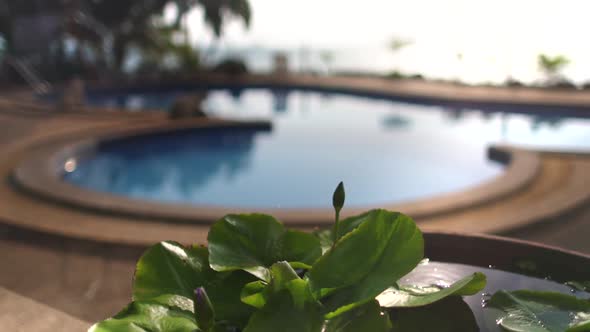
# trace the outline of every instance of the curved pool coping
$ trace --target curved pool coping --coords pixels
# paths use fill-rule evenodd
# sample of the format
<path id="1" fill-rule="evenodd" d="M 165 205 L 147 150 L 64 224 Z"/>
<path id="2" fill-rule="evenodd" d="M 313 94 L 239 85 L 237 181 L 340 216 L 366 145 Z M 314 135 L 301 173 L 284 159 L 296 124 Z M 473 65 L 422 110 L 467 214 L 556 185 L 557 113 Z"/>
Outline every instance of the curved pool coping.
<path id="1" fill-rule="evenodd" d="M 515 164 L 515 156 L 525 152 L 530 160 L 535 160 L 535 172 L 525 170 L 526 174 L 538 173 L 524 182 L 517 172 L 511 172 L 522 185 L 513 187 L 513 191 L 487 201 L 480 201 L 479 206 L 464 206 L 454 210 L 452 199 L 440 203 L 449 212 L 438 215 L 422 217 L 412 214 L 412 203 L 402 205 L 399 210 L 413 216 L 423 231 L 507 234 L 518 234 L 519 230 L 538 229 L 542 232 L 554 232 L 555 228 L 580 229 L 578 214 L 590 201 L 590 188 L 586 185 L 590 179 L 590 154 L 580 153 L 545 152 L 526 148 L 500 147 L 500 150 L 509 151 L 513 161 L 507 167 L 508 172 Z M 15 181 L 4 181 L 0 186 L 0 223 L 29 231 L 91 241 L 122 244 L 143 247 L 159 241 L 173 239 L 182 243 L 206 243 L 208 223 L 168 222 L 164 219 L 135 217 L 118 213 L 112 214 L 94 209 L 72 206 L 55 199 L 51 193 L 47 196 L 31 191 Z M 13 139 L 0 143 L 1 154 L 10 158 L 0 158 L 0 173 L 4 179 L 14 179 L 14 172 L 21 162 L 41 153 L 85 139 L 171 124 L 163 112 L 134 113 L 112 108 L 79 108 L 65 112 L 53 106 L 31 101 L 23 102 L 11 96 L 0 99 L 0 115 L 31 122 L 25 134 L 12 135 Z M 208 77 L 198 77 L 201 85 L 214 86 L 228 82 L 240 86 L 249 84 L 257 80 L 267 84 L 282 82 L 283 86 L 312 88 L 318 86 L 342 92 L 357 91 L 363 94 L 378 90 L 377 94 L 391 98 L 402 95 L 445 97 L 451 103 L 462 105 L 491 101 L 496 105 L 511 102 L 533 108 L 543 104 L 558 108 L 564 105 L 578 116 L 587 117 L 590 113 L 590 92 L 543 91 L 525 88 L 513 90 L 504 88 L 468 87 L 457 85 L 407 81 L 389 81 L 377 79 L 323 79 L 318 83 L 316 77 L 291 78 L 272 77 L 252 78 L 248 75 L 244 77 L 223 77 L 208 83 Z M 221 122 L 214 119 L 187 119 L 174 122 L 181 126 Z M 313 225 L 304 225 L 295 227 L 308 230 L 312 227 L 326 225 L 315 219 Z M 578 233 L 578 245 L 585 233 Z M 354 213 L 345 208 L 345 215 Z M 471 197 L 465 197 L 466 203 Z M 35 171 L 42 172 L 40 167 Z M 562 241 L 565 247 L 570 246 Z"/>
<path id="2" fill-rule="evenodd" d="M 190 126 L 179 126 L 179 123 L 157 124 L 130 129 L 115 128 L 90 137 L 80 138 L 73 141 L 64 140 L 55 144 L 51 144 L 30 154 L 14 171 L 14 179 L 17 185 L 27 192 L 62 204 L 87 210 L 112 215 L 139 217 L 145 219 L 167 220 L 173 222 L 209 224 L 228 212 L 243 211 L 244 208 L 217 206 L 168 203 L 131 198 L 87 189 L 68 183 L 62 179 L 65 161 L 71 158 L 78 159 L 83 158 L 94 150 L 101 142 L 148 134 L 160 133 L 189 128 L 225 128 L 270 126 L 266 122 L 211 121 Z M 488 149 L 488 157 L 506 165 L 505 172 L 481 184 L 457 192 L 406 202 L 364 206 L 346 209 L 347 214 L 359 214 L 371 208 L 383 208 L 402 211 L 416 219 L 448 213 L 492 202 L 524 188 L 534 179 L 540 169 L 540 162 L 537 154 L 516 148 L 496 146 Z M 287 224 L 309 226 L 333 223 L 333 208 L 269 208 L 255 209 L 259 212 L 273 215 Z"/>

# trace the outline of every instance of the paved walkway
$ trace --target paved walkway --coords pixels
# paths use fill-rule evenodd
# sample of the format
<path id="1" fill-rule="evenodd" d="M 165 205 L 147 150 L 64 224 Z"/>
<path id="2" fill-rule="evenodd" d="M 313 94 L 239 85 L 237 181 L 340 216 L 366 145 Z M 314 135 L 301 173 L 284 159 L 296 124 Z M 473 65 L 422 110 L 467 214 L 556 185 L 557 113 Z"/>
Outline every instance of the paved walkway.
<path id="1" fill-rule="evenodd" d="M 84 331 L 89 327 L 87 323 L 72 317 L 50 307 L 36 302 L 0 287 L 0 318 L 1 326 L 3 331 L 19 332 L 27 332 L 31 331 L 40 332 L 71 331 Z"/>
<path id="2" fill-rule="evenodd" d="M 130 301 L 132 277 L 136 260 L 140 257 L 142 249 L 99 244 L 33 233 L 0 225 L 0 261 L 4 267 L 0 276 L 0 286 L 26 297 L 44 304 L 85 321 L 91 322 L 103 319 L 116 313 Z M 3 332 L 5 326 L 1 323 Z"/>
<path id="3" fill-rule="evenodd" d="M 44 304 L 87 322 L 96 321 L 112 315 L 117 312 L 130 300 L 131 288 L 131 278 L 133 274 L 135 263 L 141 254 L 142 248 L 119 247 L 109 244 L 100 244 L 48 235 L 15 228 L 0 222 L 0 261 L 4 268 L 0 274 L 0 286 L 27 298 Z M 18 115 L 0 112 L 0 146 L 24 139 L 39 130 L 43 131 L 51 127 L 57 116 L 45 115 L 34 112 Z M 15 320 L 5 320 L 0 316 L 2 329 L 17 325 Z M 6 305 L 5 301 L 14 299 L 7 296 L 0 299 L 0 307 Z M 52 331 L 70 331 L 53 325 L 48 325 L 56 328 Z M 2 155 L 2 160 L 11 159 L 12 155 Z M 23 209 L 35 209 L 35 206 L 24 206 Z M 62 323 L 66 319 L 55 313 Z M 2 179 L 5 184 L 10 179 Z M 20 330 L 8 329 L 15 332 Z"/>

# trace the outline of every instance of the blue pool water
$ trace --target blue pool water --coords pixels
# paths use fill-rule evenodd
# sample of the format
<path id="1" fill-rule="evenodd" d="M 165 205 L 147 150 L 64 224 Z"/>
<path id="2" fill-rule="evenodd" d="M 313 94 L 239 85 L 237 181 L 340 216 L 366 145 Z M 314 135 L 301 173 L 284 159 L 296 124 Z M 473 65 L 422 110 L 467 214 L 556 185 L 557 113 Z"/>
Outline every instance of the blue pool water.
<path id="1" fill-rule="evenodd" d="M 228 206 L 242 208 L 287 207 L 330 207 L 332 190 L 340 180 L 344 181 L 347 189 L 347 206 L 361 206 L 413 200 L 465 189 L 491 179 L 502 172 L 502 166 L 487 159 L 486 150 L 490 144 L 505 143 L 557 149 L 585 149 L 590 147 L 590 119 L 581 119 L 502 112 L 492 113 L 471 109 L 454 109 L 333 93 L 295 90 L 261 89 L 245 89 L 238 93 L 227 90 L 211 90 L 204 104 L 207 113 L 220 117 L 244 119 L 268 119 L 273 124 L 271 128 L 196 130 L 145 136 L 102 144 L 95 155 L 78 163 L 76 170 L 64 176 L 67 181 L 86 188 L 141 199 L 190 204 Z M 178 92 L 94 96 L 93 103 L 125 105 L 131 109 L 139 107 L 166 108 Z"/>

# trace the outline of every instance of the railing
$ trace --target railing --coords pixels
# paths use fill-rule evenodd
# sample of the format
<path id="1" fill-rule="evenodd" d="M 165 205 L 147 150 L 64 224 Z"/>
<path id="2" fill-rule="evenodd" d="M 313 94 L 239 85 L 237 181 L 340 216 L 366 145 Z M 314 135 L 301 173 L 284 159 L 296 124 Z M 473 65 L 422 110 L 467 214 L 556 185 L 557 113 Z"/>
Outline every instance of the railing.
<path id="1" fill-rule="evenodd" d="M 75 22 L 93 31 L 103 39 L 103 51 L 106 56 L 107 61 L 111 62 L 112 51 L 113 45 L 113 36 L 112 32 L 109 28 L 99 21 L 92 16 L 81 11 L 77 11 L 72 17 Z"/>
<path id="2" fill-rule="evenodd" d="M 4 58 L 0 60 L 0 62 L 4 61 L 16 71 L 34 91 L 37 94 L 46 94 L 50 92 L 52 88 L 51 84 L 42 78 L 40 74 L 31 66 L 27 60 L 17 57 L 9 55 L 4 55 Z M 113 36 L 111 30 L 93 17 L 81 11 L 77 11 L 71 18 L 78 24 L 82 25 L 93 31 L 103 39 L 103 51 L 106 55 L 107 61 L 110 61 L 109 57 L 112 53 L 113 41 Z"/>
<path id="3" fill-rule="evenodd" d="M 8 55 L 4 57 L 4 61 L 9 65 L 15 69 L 16 71 L 25 81 L 33 90 L 37 94 L 48 94 L 51 90 L 51 84 L 45 80 L 24 60 Z"/>

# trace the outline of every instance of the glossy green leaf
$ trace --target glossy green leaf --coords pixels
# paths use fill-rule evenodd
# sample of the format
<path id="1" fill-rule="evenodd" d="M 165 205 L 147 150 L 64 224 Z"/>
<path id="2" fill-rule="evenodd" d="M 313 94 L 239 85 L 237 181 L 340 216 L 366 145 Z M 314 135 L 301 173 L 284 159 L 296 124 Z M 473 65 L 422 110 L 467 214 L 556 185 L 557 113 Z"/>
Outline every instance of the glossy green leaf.
<path id="1" fill-rule="evenodd" d="M 311 291 L 308 281 L 301 279 L 293 269 L 289 263 L 285 262 L 278 262 L 273 265 L 270 270 L 271 271 L 272 279 L 267 292 L 269 299 L 274 294 L 286 289 L 291 293 L 295 307 L 302 310 L 307 303 L 317 303 Z"/>
<path id="2" fill-rule="evenodd" d="M 334 248 L 325 253 L 312 267 L 308 273 L 308 277 L 315 292 L 320 294 L 322 289 L 343 288 L 330 296 L 328 308 L 334 310 L 346 306 L 334 314 L 339 314 L 371 300 L 412 270 L 420 261 L 423 257 L 424 247 L 422 235 L 413 220 L 406 216 L 399 213 L 382 210 L 374 210 L 355 220 L 363 219 L 360 225 L 340 239 Z"/>
<path id="3" fill-rule="evenodd" d="M 199 331 L 193 315 L 189 312 L 182 311 L 158 304 L 150 303 L 132 302 L 121 312 L 112 318 L 96 324 L 89 329 L 89 332 L 188 332 Z"/>
<path id="4" fill-rule="evenodd" d="M 305 302 L 301 307 L 297 302 L 289 289 L 284 289 L 276 293 L 270 295 L 265 306 L 253 314 L 244 331 L 245 332 L 274 332 L 278 331 L 291 332 L 320 332 L 323 324 L 323 318 L 320 312 L 319 304 L 312 302 Z"/>
<path id="5" fill-rule="evenodd" d="M 399 213 L 382 210 L 374 210 L 361 218 L 353 219 L 362 221 L 359 226 L 347 234 L 330 250 L 317 261 L 309 272 L 309 277 L 315 288 L 338 288 L 353 285 L 370 275 L 374 275 L 378 278 L 387 277 L 387 287 L 412 270 L 420 261 L 423 257 L 423 241 L 421 233 L 410 218 Z"/>
<path id="6" fill-rule="evenodd" d="M 306 263 L 296 262 L 289 262 L 289 265 L 294 269 L 300 269 L 307 270 L 311 269 L 311 265 L 305 264 Z"/>
<path id="7" fill-rule="evenodd" d="M 216 273 L 214 278 L 209 279 L 205 287 L 215 310 L 216 319 L 222 321 L 228 321 L 239 327 L 244 327 L 254 309 L 241 301 L 241 292 L 243 287 L 249 283 L 255 281 L 255 277 L 243 271 L 235 271 L 230 273 Z"/>
<path id="8" fill-rule="evenodd" d="M 331 230 L 318 230 L 311 233 L 319 240 L 323 254 L 328 251 L 332 247 L 333 241 L 333 231 Z"/>
<path id="9" fill-rule="evenodd" d="M 300 279 L 289 263 L 285 262 L 279 262 L 270 267 L 271 278 L 271 282 L 267 283 L 262 281 L 253 282 L 246 285 L 242 290 L 241 298 L 243 302 L 248 304 L 257 308 L 261 308 L 265 306 L 268 298 L 273 294 L 285 289 L 290 291 L 297 307 L 302 307 L 304 302 L 311 301 L 315 301 L 308 285 L 307 281 Z"/>
<path id="10" fill-rule="evenodd" d="M 299 262 L 310 265 L 321 255 L 321 247 L 318 239 L 313 235 L 297 231 L 288 230 L 279 222 L 271 216 L 259 214 L 251 214 L 247 215 L 227 215 L 212 226 L 208 237 L 210 266 L 217 271 L 245 270 L 263 280 L 270 281 L 269 267 L 278 261 Z"/>
<path id="11" fill-rule="evenodd" d="M 176 306 L 188 311 L 193 307 L 192 299 L 196 288 L 205 285 L 205 272 L 208 268 L 207 261 L 207 249 L 199 247 L 186 248 L 176 242 L 162 242 L 153 246 L 146 251 L 137 263 L 133 288 L 133 301 L 152 301 L 171 306 Z"/>
<path id="12" fill-rule="evenodd" d="M 294 270 L 288 263 L 289 262 L 278 262 L 274 264 L 270 267 L 271 277 L 272 277 L 270 285 L 271 285 L 273 291 L 277 291 L 286 288 L 286 286 L 290 281 L 300 279 L 296 272 Z"/>
<path id="13" fill-rule="evenodd" d="M 280 261 L 286 261 L 292 264 L 293 267 L 310 269 L 308 268 L 322 255 L 321 246 L 318 239 L 311 234 L 299 231 L 291 230 L 286 230 L 282 240 L 278 242 L 282 244 L 282 250 L 271 259 L 274 260 L 273 264 Z"/>
<path id="14" fill-rule="evenodd" d="M 431 304 L 449 296 L 462 296 L 473 295 L 485 288 L 486 282 L 486 276 L 482 273 L 474 273 L 474 274 L 464 278 L 454 283 L 450 286 L 442 289 L 434 286 L 423 287 L 419 286 L 397 286 L 391 287 L 384 291 L 376 298 L 382 307 L 417 307 Z"/>
<path id="15" fill-rule="evenodd" d="M 423 332 L 427 331 L 446 332 L 476 332 L 480 331 L 473 313 L 467 304 L 459 297 L 449 297 L 427 306 L 408 308 L 398 308 L 390 310 L 390 315 L 393 327 L 392 331 L 397 332 Z"/>
<path id="16" fill-rule="evenodd" d="M 241 302 L 240 293 L 244 285 L 255 280 L 250 274 L 240 271 L 222 273 L 216 272 L 209 267 L 207 248 L 197 246 L 186 248 L 175 242 L 163 242 L 149 248 L 140 259 L 137 265 L 133 290 L 133 301 L 148 301 L 181 308 L 187 311 L 193 311 L 193 304 L 194 290 L 199 287 L 205 287 L 207 293 L 212 302 L 218 319 L 232 322 L 239 326 L 244 326 L 254 309 Z"/>
<path id="17" fill-rule="evenodd" d="M 279 262 L 272 265 L 270 269 L 271 281 L 259 292 L 264 300 L 264 305 L 257 311 L 253 314 L 244 331 L 245 332 L 297 331 L 320 332 L 321 330 L 323 319 L 321 314 L 320 305 L 314 298 L 312 294 L 307 281 L 300 278 L 287 262 Z M 260 284 L 249 284 L 249 290 L 244 291 L 250 294 L 260 289 Z"/>
<path id="18" fill-rule="evenodd" d="M 355 229 L 369 218 L 371 214 L 371 211 L 359 215 L 351 217 L 344 219 L 339 222 L 339 234 L 341 238 Z M 333 246 L 334 233 L 332 229 L 327 230 L 323 230 L 317 231 L 313 233 L 320 241 L 323 252 L 327 251 Z"/>
<path id="19" fill-rule="evenodd" d="M 376 301 L 372 301 L 357 308 L 326 322 L 323 332 L 357 332 L 361 331 L 380 332 L 386 332 L 391 330 L 392 326 L 388 314 L 384 314 L 382 309 Z"/>
<path id="20" fill-rule="evenodd" d="M 296 279 L 291 281 L 286 284 L 286 288 L 288 289 L 292 296 L 294 301 L 295 307 L 302 310 L 307 303 L 316 302 L 311 290 L 307 281 L 302 279 Z"/>
<path id="21" fill-rule="evenodd" d="M 266 304 L 266 300 L 263 291 L 266 289 L 267 285 L 264 281 L 256 281 L 246 284 L 241 292 L 241 298 L 242 302 L 252 306 L 256 308 L 262 308 Z"/>
<path id="22" fill-rule="evenodd" d="M 521 290 L 512 292 L 500 291 L 494 294 L 489 302 L 489 307 L 496 308 L 502 311 L 504 315 L 498 319 L 500 325 L 507 330 L 514 331 L 548 332 L 559 331 L 590 331 L 590 301 L 559 293 L 551 292 L 542 292 L 526 290 Z"/>
<path id="23" fill-rule="evenodd" d="M 371 210 L 356 216 L 352 216 L 344 219 L 341 222 L 341 231 L 340 235 L 343 236 L 351 232 L 364 223 L 372 218 L 375 210 Z"/>

